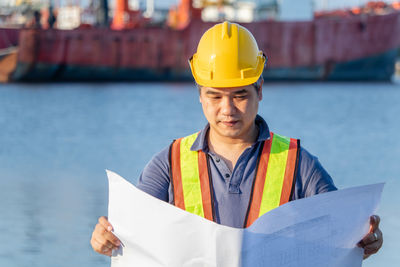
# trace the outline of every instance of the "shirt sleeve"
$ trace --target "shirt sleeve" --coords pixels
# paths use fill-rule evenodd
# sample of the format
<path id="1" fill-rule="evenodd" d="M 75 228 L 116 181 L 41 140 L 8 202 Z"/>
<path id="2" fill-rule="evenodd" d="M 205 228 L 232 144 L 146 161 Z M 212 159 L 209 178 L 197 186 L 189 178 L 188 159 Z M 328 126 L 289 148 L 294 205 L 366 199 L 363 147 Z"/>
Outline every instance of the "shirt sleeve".
<path id="1" fill-rule="evenodd" d="M 323 167 L 319 161 L 317 157 L 314 156 L 305 149 L 301 147 L 300 150 L 298 169 L 296 177 L 295 190 L 293 194 L 293 199 L 298 199 L 308 197 L 317 194 L 337 190 L 331 177 L 328 173 Z"/>
<path id="2" fill-rule="evenodd" d="M 169 174 L 169 145 L 153 157 L 145 167 L 139 178 L 137 185 L 137 188 L 159 199 L 164 201 L 169 202 L 170 179 Z"/>

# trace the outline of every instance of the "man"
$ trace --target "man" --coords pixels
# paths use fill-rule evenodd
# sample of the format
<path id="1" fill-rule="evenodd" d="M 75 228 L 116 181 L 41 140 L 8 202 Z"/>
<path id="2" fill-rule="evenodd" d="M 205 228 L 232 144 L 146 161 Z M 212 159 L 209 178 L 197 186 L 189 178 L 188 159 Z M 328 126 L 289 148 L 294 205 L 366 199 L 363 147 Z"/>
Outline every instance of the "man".
<path id="1" fill-rule="evenodd" d="M 200 40 L 197 51 L 189 61 L 193 75 L 199 88 L 199 98 L 208 124 L 202 131 L 177 140 L 154 157 L 145 168 L 139 179 L 137 187 L 158 198 L 190 212 L 221 224 L 233 227 L 246 227 L 266 212 L 287 202 L 336 189 L 331 178 L 316 158 L 300 146 L 299 140 L 289 138 L 270 132 L 265 121 L 257 115 L 259 102 L 262 98 L 262 72 L 267 59 L 265 55 L 260 51 L 252 34 L 242 26 L 227 22 L 216 25 L 207 31 Z M 92 234 L 91 244 L 94 250 L 102 254 L 110 256 L 113 250 L 119 246 L 121 242 L 111 233 L 112 227 L 105 217 L 101 217 Z M 372 216 L 370 220 L 370 231 L 359 244 L 364 250 L 365 258 L 379 250 L 383 242 L 378 216 Z"/>

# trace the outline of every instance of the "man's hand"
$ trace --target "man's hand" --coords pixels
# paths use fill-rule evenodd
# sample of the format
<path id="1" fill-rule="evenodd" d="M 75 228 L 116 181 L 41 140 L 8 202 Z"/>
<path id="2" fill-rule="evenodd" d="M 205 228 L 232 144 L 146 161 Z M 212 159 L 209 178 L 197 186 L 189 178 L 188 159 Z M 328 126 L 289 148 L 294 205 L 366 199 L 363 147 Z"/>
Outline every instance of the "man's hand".
<path id="1" fill-rule="evenodd" d="M 93 249 L 97 252 L 104 255 L 111 256 L 112 254 L 112 250 L 118 248 L 121 244 L 119 239 L 111 232 L 113 228 L 112 229 L 112 225 L 108 222 L 108 218 L 103 216 L 99 218 L 98 223 L 95 227 L 94 232 L 93 230 L 92 237 L 90 242 L 91 244 Z"/>
<path id="2" fill-rule="evenodd" d="M 358 244 L 358 246 L 364 248 L 364 259 L 368 258 L 371 255 L 377 253 L 382 246 L 383 242 L 383 236 L 381 230 L 379 229 L 380 217 L 376 215 L 374 215 L 370 217 L 370 228 L 369 232 Z"/>

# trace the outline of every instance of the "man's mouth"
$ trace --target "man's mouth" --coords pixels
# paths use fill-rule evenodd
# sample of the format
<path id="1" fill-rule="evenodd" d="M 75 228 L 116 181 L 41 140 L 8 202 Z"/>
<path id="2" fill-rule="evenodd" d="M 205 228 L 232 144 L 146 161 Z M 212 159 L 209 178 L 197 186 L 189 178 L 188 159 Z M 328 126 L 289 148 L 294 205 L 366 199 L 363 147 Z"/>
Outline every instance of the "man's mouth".
<path id="1" fill-rule="evenodd" d="M 233 120 L 229 121 L 221 121 L 222 124 L 226 126 L 231 127 L 235 126 L 238 122 L 238 120 Z"/>

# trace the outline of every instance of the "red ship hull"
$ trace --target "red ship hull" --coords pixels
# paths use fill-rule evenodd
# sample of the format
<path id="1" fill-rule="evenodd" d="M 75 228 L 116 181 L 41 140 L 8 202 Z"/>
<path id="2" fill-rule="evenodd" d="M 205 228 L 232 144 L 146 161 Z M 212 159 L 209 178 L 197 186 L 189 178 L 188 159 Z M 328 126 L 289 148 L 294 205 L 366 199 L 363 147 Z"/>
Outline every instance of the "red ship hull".
<path id="1" fill-rule="evenodd" d="M 18 60 L 17 68 L 12 75 L 12 79 L 18 81 L 67 80 L 114 80 L 149 81 L 192 80 L 187 60 L 194 52 L 201 36 L 212 24 L 193 19 L 186 28 L 180 30 L 158 27 L 145 27 L 129 30 L 116 31 L 108 29 L 99 29 L 51 30 L 25 29 L 20 32 Z M 400 45 L 400 12 L 394 12 L 386 15 L 371 15 L 340 18 L 321 18 L 306 22 L 280 22 L 274 21 L 256 22 L 243 25 L 253 33 L 261 50 L 267 54 L 269 59 L 264 75 L 265 79 L 294 80 L 389 80 L 393 74 L 397 50 Z"/>

